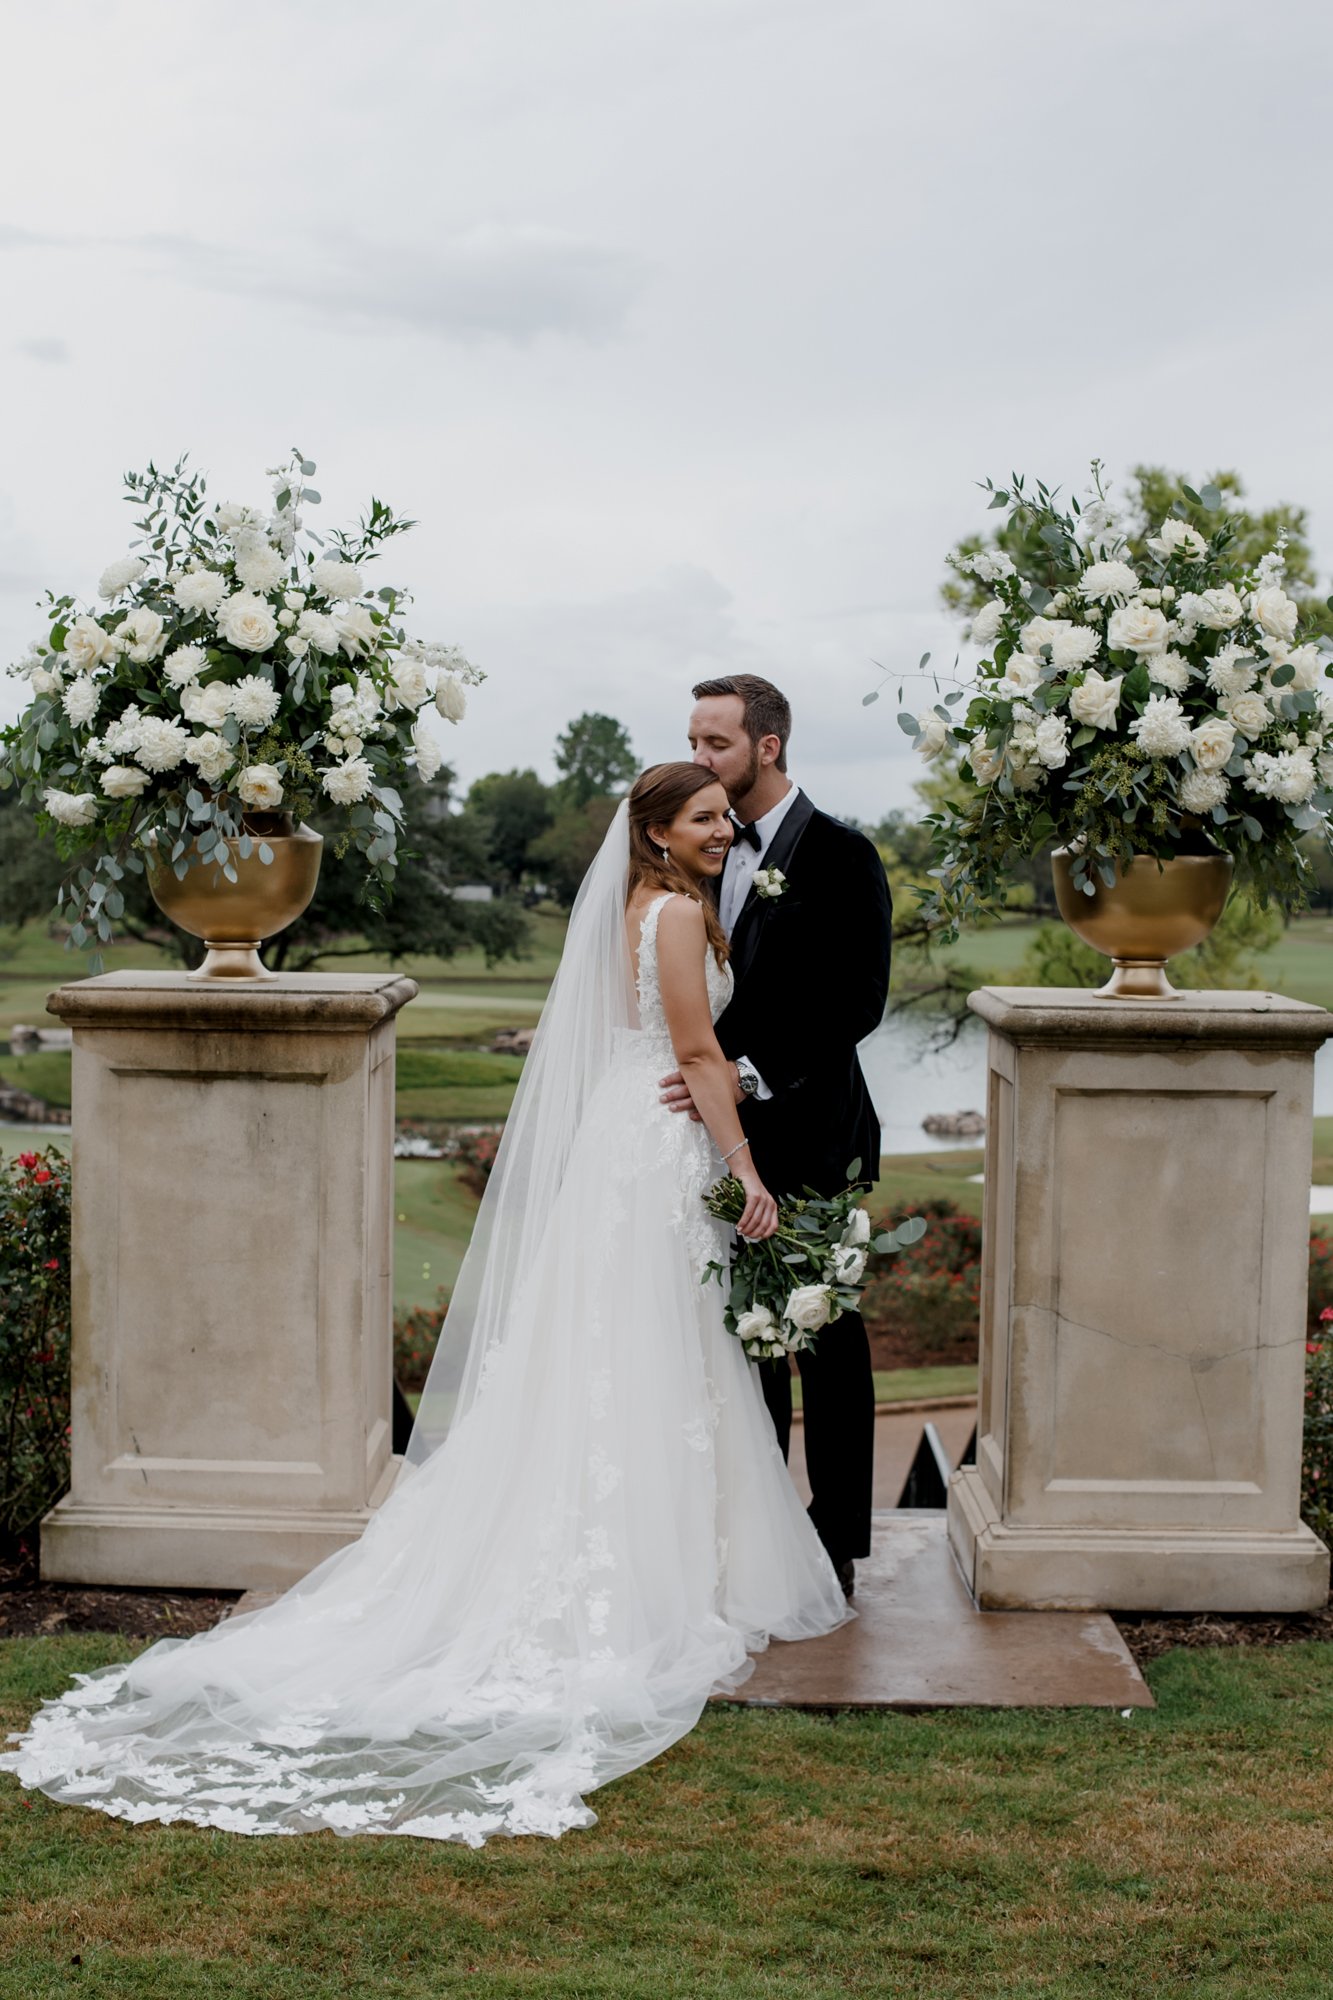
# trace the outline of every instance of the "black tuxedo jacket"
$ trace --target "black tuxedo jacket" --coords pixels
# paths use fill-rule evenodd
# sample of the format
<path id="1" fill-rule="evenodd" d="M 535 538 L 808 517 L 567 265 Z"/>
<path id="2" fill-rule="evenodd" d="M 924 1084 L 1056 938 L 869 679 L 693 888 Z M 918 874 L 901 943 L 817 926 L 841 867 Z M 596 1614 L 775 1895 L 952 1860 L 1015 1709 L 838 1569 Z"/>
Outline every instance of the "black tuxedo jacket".
<path id="1" fill-rule="evenodd" d="M 830 1196 L 846 1187 L 848 1167 L 859 1157 L 862 1178 L 873 1179 L 879 1168 L 881 1129 L 857 1059 L 857 1045 L 882 1022 L 888 993 L 891 945 L 891 901 L 882 860 L 867 837 L 818 810 L 801 793 L 786 815 L 761 864 L 782 871 L 788 886 L 779 898 L 762 898 L 751 888 L 730 941 L 736 991 L 717 1025 L 718 1040 L 728 1058 L 748 1057 L 774 1095 L 769 1101 L 749 1100 L 740 1110 L 756 1168 L 774 1196 L 798 1195 L 807 1186 Z"/>

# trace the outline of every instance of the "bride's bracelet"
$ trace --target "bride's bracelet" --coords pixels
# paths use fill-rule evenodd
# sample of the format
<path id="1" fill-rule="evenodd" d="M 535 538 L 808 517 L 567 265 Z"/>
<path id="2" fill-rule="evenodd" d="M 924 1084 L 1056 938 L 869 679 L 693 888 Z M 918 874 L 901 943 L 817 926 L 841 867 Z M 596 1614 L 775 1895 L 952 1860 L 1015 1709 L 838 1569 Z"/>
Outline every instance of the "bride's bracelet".
<path id="1" fill-rule="evenodd" d="M 743 1137 L 741 1141 L 727 1152 L 721 1155 L 721 1162 L 724 1164 L 736 1153 L 750 1144 L 748 1138 Z"/>

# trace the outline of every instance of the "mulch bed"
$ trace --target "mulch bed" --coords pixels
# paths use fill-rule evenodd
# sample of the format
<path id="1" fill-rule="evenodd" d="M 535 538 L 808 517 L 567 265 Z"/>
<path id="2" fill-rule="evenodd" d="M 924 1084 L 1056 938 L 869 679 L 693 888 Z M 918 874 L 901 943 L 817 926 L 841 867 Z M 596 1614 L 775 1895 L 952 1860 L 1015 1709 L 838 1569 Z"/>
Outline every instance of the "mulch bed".
<path id="1" fill-rule="evenodd" d="M 0 1638 L 39 1636 L 71 1632 L 110 1632 L 133 1638 L 185 1637 L 216 1625 L 227 1607 L 238 1599 L 240 1592 L 164 1591 L 44 1583 L 39 1580 L 35 1554 L 26 1550 L 0 1555 Z"/>
<path id="2" fill-rule="evenodd" d="M 883 1370 L 945 1366 L 976 1365 L 978 1360 L 978 1337 L 975 1328 L 952 1344 L 926 1351 L 921 1348 L 918 1337 L 910 1330 L 885 1330 L 867 1327 L 873 1368 Z"/>
<path id="3" fill-rule="evenodd" d="M 1173 1648 L 1269 1646 L 1313 1639 L 1333 1644 L 1333 1599 L 1321 1612 L 1289 1616 L 1260 1613 L 1230 1615 L 1113 1613 L 1116 1623 L 1133 1657 L 1140 1668 Z"/>

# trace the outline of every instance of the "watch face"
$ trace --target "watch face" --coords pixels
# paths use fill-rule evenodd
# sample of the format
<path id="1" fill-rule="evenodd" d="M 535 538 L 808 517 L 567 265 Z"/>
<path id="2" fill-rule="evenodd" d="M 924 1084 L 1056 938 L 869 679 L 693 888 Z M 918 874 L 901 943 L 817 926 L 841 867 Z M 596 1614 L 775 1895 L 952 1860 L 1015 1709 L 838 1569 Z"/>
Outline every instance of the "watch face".
<path id="1" fill-rule="evenodd" d="M 746 1096 L 752 1096 L 756 1094 L 758 1086 L 758 1076 L 752 1071 L 739 1072 L 739 1084 L 742 1091 Z"/>

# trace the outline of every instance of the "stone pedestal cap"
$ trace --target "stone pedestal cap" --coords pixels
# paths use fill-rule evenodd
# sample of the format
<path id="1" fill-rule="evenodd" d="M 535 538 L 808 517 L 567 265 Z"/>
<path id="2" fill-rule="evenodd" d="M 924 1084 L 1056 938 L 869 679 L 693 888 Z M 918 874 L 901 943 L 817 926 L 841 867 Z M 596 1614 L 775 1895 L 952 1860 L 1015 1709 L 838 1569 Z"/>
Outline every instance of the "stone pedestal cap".
<path id="1" fill-rule="evenodd" d="M 1154 1001 L 1112 999 L 1090 989 L 985 986 L 969 995 L 968 1007 L 1003 1037 L 1018 1045 L 1066 1046 L 1116 1048 L 1134 1044 L 1160 1047 L 1222 1047 L 1273 1052 L 1312 1053 L 1333 1034 L 1333 1012 L 1267 991 L 1204 991 L 1183 993 L 1178 1000 Z"/>
<path id="2" fill-rule="evenodd" d="M 181 972 L 122 971 L 69 983 L 49 995 L 46 1010 L 75 1029 L 157 1028 L 214 1032 L 341 1032 L 365 1034 L 392 1017 L 419 992 L 416 982 L 408 978 L 389 974 L 291 974 L 251 984 L 228 980 L 196 981 Z"/>

